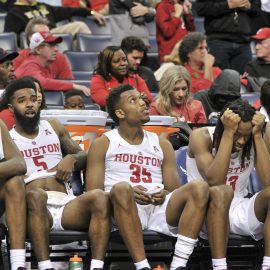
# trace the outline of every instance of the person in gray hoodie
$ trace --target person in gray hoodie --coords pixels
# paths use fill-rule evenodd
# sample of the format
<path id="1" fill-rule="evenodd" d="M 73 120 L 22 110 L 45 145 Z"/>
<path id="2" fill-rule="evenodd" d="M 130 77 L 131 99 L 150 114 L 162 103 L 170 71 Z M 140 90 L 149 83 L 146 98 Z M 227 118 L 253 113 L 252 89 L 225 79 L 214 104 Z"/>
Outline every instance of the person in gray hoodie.
<path id="1" fill-rule="evenodd" d="M 241 97 L 240 91 L 241 85 L 240 79 L 240 75 L 237 71 L 230 69 L 224 69 L 221 73 L 214 81 L 210 89 L 197 92 L 194 96 L 194 99 L 199 100 L 202 102 L 208 121 L 215 123 L 215 119 L 226 104 L 237 99 Z"/>

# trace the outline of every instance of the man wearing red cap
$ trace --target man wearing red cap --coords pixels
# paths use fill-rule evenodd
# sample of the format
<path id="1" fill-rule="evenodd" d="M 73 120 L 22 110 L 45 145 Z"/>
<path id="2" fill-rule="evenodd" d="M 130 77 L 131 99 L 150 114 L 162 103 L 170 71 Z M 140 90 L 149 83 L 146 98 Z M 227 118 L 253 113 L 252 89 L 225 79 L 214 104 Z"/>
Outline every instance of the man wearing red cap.
<path id="1" fill-rule="evenodd" d="M 270 79 L 270 28 L 262 28 L 258 30 L 258 31 L 252 38 L 255 42 L 256 56 L 257 58 L 247 64 L 245 70 L 248 74 L 248 88 L 252 91 L 260 91 L 260 88 L 264 82 L 268 79 Z"/>
<path id="2" fill-rule="evenodd" d="M 15 70 L 15 74 L 17 78 L 25 76 L 30 75 L 34 77 L 39 80 L 43 88 L 47 90 L 57 90 L 66 91 L 72 89 L 76 89 L 82 91 L 85 95 L 90 96 L 90 89 L 86 86 L 64 81 L 58 80 L 55 78 L 55 74 L 52 72 L 50 64 L 55 61 L 58 50 L 57 44 L 62 42 L 62 37 L 57 36 L 53 36 L 50 32 L 38 32 L 33 34 L 30 40 L 30 44 L 29 46 L 32 51 L 33 57 L 28 59 Z"/>

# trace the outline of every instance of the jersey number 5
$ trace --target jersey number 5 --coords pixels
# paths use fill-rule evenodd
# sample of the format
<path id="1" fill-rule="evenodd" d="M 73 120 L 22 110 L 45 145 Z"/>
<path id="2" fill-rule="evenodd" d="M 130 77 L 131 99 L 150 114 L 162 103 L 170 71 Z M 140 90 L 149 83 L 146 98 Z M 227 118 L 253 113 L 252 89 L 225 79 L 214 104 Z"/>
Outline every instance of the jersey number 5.
<path id="1" fill-rule="evenodd" d="M 132 172 L 132 176 L 130 177 L 130 181 L 133 183 L 138 183 L 142 182 L 147 183 L 152 183 L 151 173 L 147 171 L 147 169 L 140 166 L 136 164 L 132 164 L 130 165 L 130 169 Z"/>
<path id="2" fill-rule="evenodd" d="M 47 162 L 41 161 L 40 160 L 45 157 L 42 155 L 41 156 L 37 156 L 33 157 L 33 161 L 36 167 L 43 167 L 39 169 L 36 171 L 47 170 L 48 168 L 48 167 L 46 163 Z"/>

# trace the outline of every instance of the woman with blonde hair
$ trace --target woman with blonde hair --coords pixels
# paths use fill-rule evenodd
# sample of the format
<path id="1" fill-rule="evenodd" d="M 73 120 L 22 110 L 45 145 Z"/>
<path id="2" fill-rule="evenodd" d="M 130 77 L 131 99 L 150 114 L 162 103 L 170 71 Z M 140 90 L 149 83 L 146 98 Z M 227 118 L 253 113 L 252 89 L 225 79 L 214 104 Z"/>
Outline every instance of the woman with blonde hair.
<path id="1" fill-rule="evenodd" d="M 185 67 L 179 65 L 175 65 L 167 69 L 162 76 L 160 82 L 160 90 L 154 102 L 151 103 L 150 108 L 150 115 L 166 115 L 176 117 L 178 121 L 183 121 L 191 123 L 205 123 L 207 122 L 205 113 L 201 102 L 192 98 L 190 87 L 191 87 L 191 78 L 188 72 Z"/>

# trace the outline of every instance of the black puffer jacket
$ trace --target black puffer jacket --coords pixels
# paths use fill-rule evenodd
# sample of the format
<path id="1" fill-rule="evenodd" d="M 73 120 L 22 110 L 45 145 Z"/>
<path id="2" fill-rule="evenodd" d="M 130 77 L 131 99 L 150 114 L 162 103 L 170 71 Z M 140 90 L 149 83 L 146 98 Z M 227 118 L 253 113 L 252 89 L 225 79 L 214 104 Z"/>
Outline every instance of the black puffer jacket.
<path id="1" fill-rule="evenodd" d="M 214 81 L 210 89 L 198 92 L 194 95 L 194 99 L 200 100 L 202 103 L 207 117 L 207 119 L 212 112 L 220 112 L 223 108 L 223 106 L 217 102 L 216 96 L 219 95 L 224 96 L 228 100 L 236 99 L 240 97 L 240 90 L 241 86 L 239 73 L 237 71 L 229 69 L 224 69 L 221 73 Z"/>
<path id="2" fill-rule="evenodd" d="M 261 5 L 259 0 L 250 0 L 251 5 L 251 9 L 247 10 L 237 8 L 235 9 L 230 9 L 227 0 L 198 0 L 196 4 L 197 14 L 205 18 L 204 25 L 205 29 L 208 40 L 216 40 L 214 39 L 232 41 L 242 43 L 249 41 L 250 37 L 253 33 L 252 32 L 252 20 L 260 11 L 260 5 Z"/>

